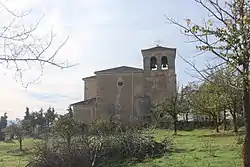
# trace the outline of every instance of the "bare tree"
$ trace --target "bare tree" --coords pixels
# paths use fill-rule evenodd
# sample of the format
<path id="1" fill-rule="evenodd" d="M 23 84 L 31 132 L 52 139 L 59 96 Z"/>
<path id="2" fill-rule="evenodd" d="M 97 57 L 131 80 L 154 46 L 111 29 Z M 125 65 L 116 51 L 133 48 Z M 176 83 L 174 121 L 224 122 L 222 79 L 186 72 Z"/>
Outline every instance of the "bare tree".
<path id="1" fill-rule="evenodd" d="M 53 51 L 49 50 L 52 46 L 55 36 L 51 30 L 51 32 L 47 40 L 38 37 L 36 31 L 43 17 L 36 22 L 33 26 L 26 26 L 23 22 L 30 12 L 25 13 L 17 14 L 12 11 L 2 3 L 0 1 L 0 10 L 6 12 L 11 19 L 4 22 L 6 23 L 0 24 L 0 65 L 10 70 L 14 70 L 16 79 L 21 81 L 23 86 L 27 87 L 31 82 L 35 82 L 43 73 L 43 69 L 46 64 L 51 65 L 57 67 L 61 69 L 72 67 L 67 61 L 63 62 L 59 62 L 54 59 L 60 50 L 66 43 L 68 41 L 68 37 Z M 40 74 L 34 81 L 29 82 L 25 84 L 23 81 L 23 77 L 24 73 L 32 67 L 35 66 L 39 68 Z"/>
<path id="2" fill-rule="evenodd" d="M 184 32 L 183 33 L 189 37 L 193 38 L 195 40 L 192 42 L 197 42 L 197 48 L 203 51 L 209 51 L 232 67 L 239 72 L 243 80 L 244 104 L 244 111 L 246 132 L 245 137 L 243 150 L 244 166 L 246 167 L 250 166 L 250 98 L 249 66 L 250 50 L 250 0 L 233 0 L 229 1 L 207 0 L 193 0 L 204 8 L 209 14 L 209 18 L 203 25 L 199 25 L 192 22 L 190 18 L 186 18 L 186 24 L 182 24 L 175 20 L 166 16 L 167 20 L 181 28 Z"/>

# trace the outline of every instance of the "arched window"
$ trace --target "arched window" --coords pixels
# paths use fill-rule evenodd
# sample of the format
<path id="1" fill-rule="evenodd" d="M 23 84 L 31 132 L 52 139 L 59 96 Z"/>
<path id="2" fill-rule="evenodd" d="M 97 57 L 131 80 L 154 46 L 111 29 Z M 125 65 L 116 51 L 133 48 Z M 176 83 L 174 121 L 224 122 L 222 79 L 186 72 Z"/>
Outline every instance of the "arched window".
<path id="1" fill-rule="evenodd" d="M 167 70 L 168 68 L 168 61 L 166 56 L 163 56 L 161 59 L 161 69 L 163 70 Z"/>
<path id="2" fill-rule="evenodd" d="M 151 57 L 150 62 L 150 69 L 153 70 L 157 70 L 157 61 L 156 57 Z"/>

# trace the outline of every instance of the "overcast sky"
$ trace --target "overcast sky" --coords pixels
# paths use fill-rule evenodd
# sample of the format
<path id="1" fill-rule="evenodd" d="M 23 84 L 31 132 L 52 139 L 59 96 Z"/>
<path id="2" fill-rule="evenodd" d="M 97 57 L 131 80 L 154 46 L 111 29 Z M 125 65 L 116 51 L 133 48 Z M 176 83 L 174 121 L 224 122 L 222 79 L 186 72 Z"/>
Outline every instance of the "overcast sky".
<path id="1" fill-rule="evenodd" d="M 21 84 L 14 79 L 12 71 L 1 68 L 0 105 L 0 115 L 7 111 L 11 120 L 23 116 L 27 105 L 32 110 L 37 110 L 40 108 L 46 108 L 50 105 L 55 107 L 56 111 L 60 113 L 65 112 L 65 108 L 71 103 L 78 101 L 83 100 L 83 82 L 80 78 L 92 75 L 94 71 L 124 65 L 136 67 L 142 67 L 142 58 L 140 50 L 151 47 L 156 45 L 154 41 L 159 40 L 161 45 L 169 47 L 176 47 L 179 54 L 185 57 L 195 56 L 197 52 L 194 44 L 187 44 L 188 39 L 180 33 L 180 29 L 173 25 L 167 24 L 164 15 L 177 18 L 180 22 L 185 23 L 185 18 L 190 18 L 196 22 L 200 22 L 206 15 L 200 7 L 191 0 L 5 0 L 4 3 L 10 9 L 14 11 L 25 11 L 32 9 L 28 17 L 30 22 L 37 21 L 45 12 L 45 15 L 39 27 L 41 34 L 48 33 L 53 28 L 59 39 L 56 43 L 69 36 L 69 40 L 57 56 L 57 60 L 69 60 L 72 64 L 79 63 L 79 65 L 70 69 L 65 70 L 49 67 L 45 69 L 44 74 L 39 83 L 31 85 L 27 89 L 23 88 Z M 194 79 L 184 71 L 191 68 L 177 56 L 176 65 L 178 83 L 185 84 Z M 208 57 L 204 57 L 196 58 L 195 63 L 201 67 Z M 9 20 L 6 16 L 3 21 Z"/>

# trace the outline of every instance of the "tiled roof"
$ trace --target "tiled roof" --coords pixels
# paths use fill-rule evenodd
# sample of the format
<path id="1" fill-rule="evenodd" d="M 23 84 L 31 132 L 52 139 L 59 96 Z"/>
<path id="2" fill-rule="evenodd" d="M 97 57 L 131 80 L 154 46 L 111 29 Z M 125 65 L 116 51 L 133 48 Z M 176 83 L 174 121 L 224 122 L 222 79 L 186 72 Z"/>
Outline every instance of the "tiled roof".
<path id="1" fill-rule="evenodd" d="M 114 73 L 129 72 L 140 72 L 144 71 L 140 68 L 131 67 L 125 66 L 119 66 L 121 67 L 117 67 L 103 70 L 99 71 L 96 71 L 95 74 L 98 73 Z"/>
<path id="2" fill-rule="evenodd" d="M 90 99 L 86 99 L 88 100 L 81 101 L 71 104 L 72 105 L 92 105 L 96 103 L 96 98 L 92 98 Z"/>

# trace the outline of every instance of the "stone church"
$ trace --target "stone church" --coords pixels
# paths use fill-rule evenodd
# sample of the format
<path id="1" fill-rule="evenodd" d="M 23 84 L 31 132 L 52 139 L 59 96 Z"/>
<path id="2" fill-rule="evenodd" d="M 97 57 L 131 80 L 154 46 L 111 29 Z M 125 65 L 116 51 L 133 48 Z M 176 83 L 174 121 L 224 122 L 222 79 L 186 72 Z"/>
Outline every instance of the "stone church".
<path id="1" fill-rule="evenodd" d="M 85 83 L 84 88 L 84 100 L 73 104 L 71 104 L 75 119 L 87 124 L 96 119 L 103 118 L 111 119 L 113 117 L 124 121 L 139 120 L 137 119 L 143 120 L 152 121 L 153 117 L 150 111 L 152 103 L 155 101 L 162 100 L 166 97 L 172 96 L 176 91 L 176 80 L 175 65 L 176 49 L 159 46 L 157 45 L 156 47 L 140 50 L 143 58 L 143 69 L 139 68 L 124 66 L 102 70 L 94 72 L 94 76 L 87 77 L 82 79 Z"/>

